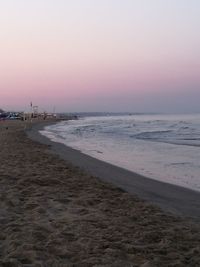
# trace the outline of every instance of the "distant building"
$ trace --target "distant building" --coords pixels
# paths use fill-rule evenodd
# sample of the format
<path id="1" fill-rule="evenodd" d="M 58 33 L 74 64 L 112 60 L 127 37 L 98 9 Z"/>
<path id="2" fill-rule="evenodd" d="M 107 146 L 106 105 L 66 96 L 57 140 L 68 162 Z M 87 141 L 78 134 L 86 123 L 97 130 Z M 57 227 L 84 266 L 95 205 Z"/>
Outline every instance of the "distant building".
<path id="1" fill-rule="evenodd" d="M 0 110 L 0 120 L 2 120 L 6 119 L 7 115 L 6 111 L 5 113 L 1 108 Z"/>

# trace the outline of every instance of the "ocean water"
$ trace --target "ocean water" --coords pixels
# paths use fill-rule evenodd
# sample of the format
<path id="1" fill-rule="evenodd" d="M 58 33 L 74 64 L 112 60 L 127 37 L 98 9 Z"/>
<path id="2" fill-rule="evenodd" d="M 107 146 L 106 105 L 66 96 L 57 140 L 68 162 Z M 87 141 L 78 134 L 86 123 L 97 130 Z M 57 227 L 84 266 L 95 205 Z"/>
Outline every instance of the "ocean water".
<path id="1" fill-rule="evenodd" d="M 195 115 L 128 115 L 106 116 L 87 117 L 77 120 L 61 122 L 55 125 L 47 126 L 41 133 L 49 138 L 53 141 L 59 142 L 71 147 L 79 150 L 91 156 L 154 179 L 157 180 L 189 188 L 193 190 L 200 191 L 200 114 Z"/>

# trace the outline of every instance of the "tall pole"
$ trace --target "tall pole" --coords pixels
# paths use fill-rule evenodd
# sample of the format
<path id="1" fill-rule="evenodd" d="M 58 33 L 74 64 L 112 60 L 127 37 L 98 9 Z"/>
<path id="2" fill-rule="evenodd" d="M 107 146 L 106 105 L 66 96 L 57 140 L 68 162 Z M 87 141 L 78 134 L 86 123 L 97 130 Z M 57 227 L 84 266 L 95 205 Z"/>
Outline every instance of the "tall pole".
<path id="1" fill-rule="evenodd" d="M 30 103 L 30 115 L 31 121 L 32 123 L 32 119 L 33 109 L 32 100 Z"/>

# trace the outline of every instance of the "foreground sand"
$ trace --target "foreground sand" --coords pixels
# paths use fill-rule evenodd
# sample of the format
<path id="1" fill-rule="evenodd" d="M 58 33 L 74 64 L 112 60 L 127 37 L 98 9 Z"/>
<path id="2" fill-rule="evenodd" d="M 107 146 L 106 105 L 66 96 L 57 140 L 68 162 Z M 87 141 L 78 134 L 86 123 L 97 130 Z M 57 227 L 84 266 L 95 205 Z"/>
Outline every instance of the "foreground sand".
<path id="1" fill-rule="evenodd" d="M 108 184 L 102 182 L 96 178 L 87 175 L 56 156 L 49 153 L 49 147 L 32 141 L 25 136 L 24 129 L 24 124 L 20 122 L 12 122 L 8 124 L 0 121 L 0 200 L 0 266 L 115 266 L 141 266 L 145 267 L 152 266 L 199 266 L 200 258 L 200 226 L 165 213 L 159 209 Z"/>

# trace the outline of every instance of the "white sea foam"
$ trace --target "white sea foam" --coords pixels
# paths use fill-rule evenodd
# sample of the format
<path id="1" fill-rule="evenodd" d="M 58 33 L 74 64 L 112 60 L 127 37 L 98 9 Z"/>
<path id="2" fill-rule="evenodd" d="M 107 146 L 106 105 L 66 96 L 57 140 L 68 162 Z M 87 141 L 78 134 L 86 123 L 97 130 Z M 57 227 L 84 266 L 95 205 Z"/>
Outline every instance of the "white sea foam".
<path id="1" fill-rule="evenodd" d="M 186 187 L 200 192 L 200 115 L 143 115 L 119 116 L 88 117 L 73 121 L 62 122 L 55 125 L 45 127 L 42 133 L 54 141 L 60 142 L 66 145 L 77 149 L 96 158 L 109 162 L 113 164 L 158 180 Z"/>

